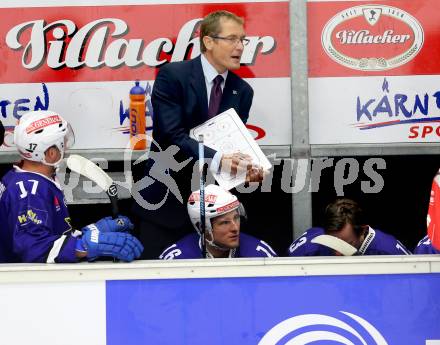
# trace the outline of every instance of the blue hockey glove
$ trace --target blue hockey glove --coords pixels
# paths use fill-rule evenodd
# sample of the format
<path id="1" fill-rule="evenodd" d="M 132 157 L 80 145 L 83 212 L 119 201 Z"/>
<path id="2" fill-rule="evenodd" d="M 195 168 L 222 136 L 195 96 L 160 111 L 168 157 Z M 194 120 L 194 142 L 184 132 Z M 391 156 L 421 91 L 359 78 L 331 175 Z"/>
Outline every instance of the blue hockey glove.
<path id="1" fill-rule="evenodd" d="M 93 260 L 100 256 L 108 256 L 116 258 L 123 261 L 129 262 L 140 256 L 143 250 L 142 244 L 133 236 L 127 233 L 121 232 L 102 232 L 93 224 L 92 224 L 82 229 L 82 237 L 78 239 L 76 249 L 79 251 L 87 252 L 87 257 L 89 260 Z"/>
<path id="2" fill-rule="evenodd" d="M 128 232 L 134 228 L 134 226 L 128 217 L 119 215 L 116 219 L 112 219 L 112 217 L 106 217 L 101 219 L 95 223 L 96 227 L 102 232 Z"/>

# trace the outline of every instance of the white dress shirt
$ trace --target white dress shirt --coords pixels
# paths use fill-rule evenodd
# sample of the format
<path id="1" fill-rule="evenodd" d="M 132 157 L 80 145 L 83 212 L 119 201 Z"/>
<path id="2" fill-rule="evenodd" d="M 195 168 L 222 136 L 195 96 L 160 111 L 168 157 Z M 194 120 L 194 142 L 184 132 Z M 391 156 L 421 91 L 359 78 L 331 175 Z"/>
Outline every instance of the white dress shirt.
<path id="1" fill-rule="evenodd" d="M 210 99 L 211 90 L 213 86 L 213 81 L 217 75 L 220 75 L 217 71 L 209 62 L 206 57 L 202 53 L 201 57 L 201 61 L 205 82 L 207 92 L 207 96 L 208 104 Z M 221 160 L 222 156 L 222 152 L 217 151 L 212 160 L 210 167 L 210 171 L 214 174 L 219 173 Z M 221 74 L 223 78 L 223 82 L 221 84 L 221 88 L 223 92 L 226 79 L 228 74 L 228 70 Z"/>

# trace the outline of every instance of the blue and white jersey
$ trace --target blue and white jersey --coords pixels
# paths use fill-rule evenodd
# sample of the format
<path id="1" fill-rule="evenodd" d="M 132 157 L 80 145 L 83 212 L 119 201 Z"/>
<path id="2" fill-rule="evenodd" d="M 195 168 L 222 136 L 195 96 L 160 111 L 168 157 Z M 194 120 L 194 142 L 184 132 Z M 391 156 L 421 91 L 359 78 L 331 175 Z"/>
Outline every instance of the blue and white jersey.
<path id="1" fill-rule="evenodd" d="M 427 234 L 423 239 L 419 241 L 415 249 L 414 250 L 414 254 L 440 254 L 440 250 L 438 250 L 432 246 L 432 244 L 430 239 Z"/>
<path id="2" fill-rule="evenodd" d="M 368 232 L 359 250 L 359 255 L 410 255 L 411 253 L 403 244 L 394 237 L 379 230 L 374 230 L 370 226 Z M 311 240 L 315 237 L 324 234 L 324 229 L 320 228 L 311 228 L 304 233 L 301 237 L 294 241 L 288 250 L 288 256 L 330 256 L 335 255 L 333 250 L 322 245 L 311 243 Z"/>
<path id="3" fill-rule="evenodd" d="M 167 260 L 180 259 L 195 259 L 202 258 L 202 254 L 200 236 L 196 233 L 192 233 L 187 235 L 177 242 L 166 249 L 164 251 L 159 257 L 159 259 Z M 243 233 L 240 233 L 239 247 L 234 250 L 230 250 L 230 257 L 240 258 L 241 257 L 276 257 L 277 255 L 273 249 L 265 242 L 254 237 Z"/>
<path id="4" fill-rule="evenodd" d="M 57 182 L 41 174 L 26 171 L 15 166 L 3 178 L 0 184 L 0 262 L 39 262 L 43 263 L 62 262 L 76 262 L 75 248 L 76 238 L 72 237 L 72 229 L 69 215 L 62 190 Z"/>
<path id="5" fill-rule="evenodd" d="M 288 249 L 287 255 L 292 257 L 301 256 L 333 256 L 335 251 L 325 246 L 311 242 L 312 239 L 320 235 L 324 234 L 324 228 L 314 227 L 309 229 L 305 232 L 297 239 L 292 243 Z"/>
<path id="6" fill-rule="evenodd" d="M 369 230 L 359 250 L 360 255 L 411 255 L 412 253 L 399 241 L 393 236 L 385 233 L 379 230 L 376 230 L 369 227 Z"/>

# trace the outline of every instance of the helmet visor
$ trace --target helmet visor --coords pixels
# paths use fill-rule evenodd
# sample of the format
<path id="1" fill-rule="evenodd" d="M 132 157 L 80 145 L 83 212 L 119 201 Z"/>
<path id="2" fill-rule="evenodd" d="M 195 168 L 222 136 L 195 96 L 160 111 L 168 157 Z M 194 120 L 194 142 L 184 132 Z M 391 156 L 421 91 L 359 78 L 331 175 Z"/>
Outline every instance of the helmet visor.
<path id="1" fill-rule="evenodd" d="M 75 137 L 73 129 L 70 124 L 67 124 L 67 132 L 65 136 L 64 137 L 64 146 L 65 150 L 72 148 L 75 143 Z"/>

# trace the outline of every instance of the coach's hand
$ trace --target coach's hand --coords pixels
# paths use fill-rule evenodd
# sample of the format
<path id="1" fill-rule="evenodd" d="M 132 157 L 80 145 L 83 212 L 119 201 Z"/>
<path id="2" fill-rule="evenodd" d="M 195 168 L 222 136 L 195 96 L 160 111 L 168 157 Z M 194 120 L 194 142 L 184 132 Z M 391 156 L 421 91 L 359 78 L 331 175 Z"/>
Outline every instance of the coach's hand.
<path id="1" fill-rule="evenodd" d="M 252 159 L 249 155 L 238 152 L 231 154 L 223 154 L 221 159 L 220 166 L 220 171 L 227 173 L 232 177 L 236 177 L 237 175 L 241 175 L 245 174 L 249 167 L 252 166 Z"/>
<path id="2" fill-rule="evenodd" d="M 238 152 L 231 154 L 223 154 L 222 157 L 220 167 L 221 171 L 229 173 L 231 177 L 235 177 L 238 175 L 245 175 L 246 182 L 261 182 L 264 177 L 264 173 L 263 169 L 259 166 L 252 163 L 252 159 L 250 155 L 245 154 Z"/>
<path id="3" fill-rule="evenodd" d="M 258 183 L 263 181 L 265 175 L 264 172 L 263 168 L 259 166 L 255 166 L 253 165 L 247 170 L 246 177 L 246 182 L 258 182 Z"/>

